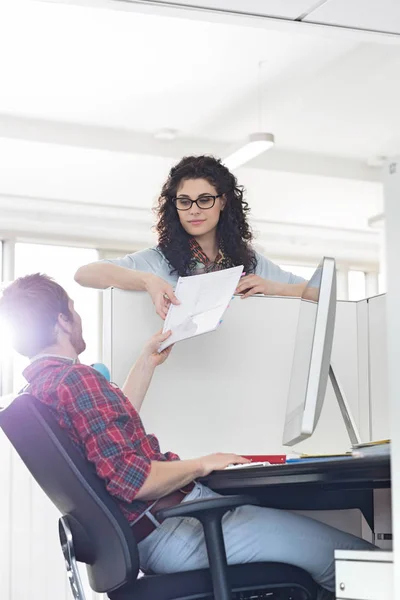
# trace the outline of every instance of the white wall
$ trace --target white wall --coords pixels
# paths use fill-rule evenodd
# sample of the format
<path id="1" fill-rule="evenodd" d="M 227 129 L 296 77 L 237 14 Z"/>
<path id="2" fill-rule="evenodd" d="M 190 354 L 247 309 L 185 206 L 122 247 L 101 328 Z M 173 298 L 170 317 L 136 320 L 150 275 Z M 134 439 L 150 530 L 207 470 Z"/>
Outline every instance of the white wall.
<path id="1" fill-rule="evenodd" d="M 350 229 L 367 229 L 367 221 L 368 217 L 381 211 L 383 203 L 382 190 L 382 184 L 377 182 L 345 179 L 307 174 L 271 171 L 243 167 L 237 170 L 237 175 L 240 181 L 248 189 L 248 199 L 252 208 L 252 212 L 255 217 L 272 221 L 286 221 L 294 223 Z"/>
<path id="2" fill-rule="evenodd" d="M 155 236 L 151 229 L 154 220 L 151 209 L 171 166 L 176 161 L 166 158 L 95 150 L 14 140 L 0 139 L 0 233 L 20 231 L 35 234 L 78 236 L 92 241 L 98 246 L 144 246 L 155 243 Z M 259 242 L 270 256 L 316 258 L 324 254 L 333 254 L 336 258 L 355 263 L 378 263 L 380 254 L 380 241 L 378 233 L 367 229 L 367 219 L 382 210 L 382 185 L 376 182 L 247 168 L 240 168 L 237 173 L 240 183 L 245 186 L 252 211 L 254 228 Z"/>
<path id="3" fill-rule="evenodd" d="M 58 199 L 104 205 L 149 208 L 159 192 L 170 168 L 177 160 L 160 157 L 94 150 L 0 138 L 0 194 L 11 194 Z M 368 216 L 382 211 L 382 184 L 377 182 L 346 179 L 242 167 L 236 173 L 240 183 L 246 187 L 253 215 L 259 219 L 354 229 L 366 229 Z"/>

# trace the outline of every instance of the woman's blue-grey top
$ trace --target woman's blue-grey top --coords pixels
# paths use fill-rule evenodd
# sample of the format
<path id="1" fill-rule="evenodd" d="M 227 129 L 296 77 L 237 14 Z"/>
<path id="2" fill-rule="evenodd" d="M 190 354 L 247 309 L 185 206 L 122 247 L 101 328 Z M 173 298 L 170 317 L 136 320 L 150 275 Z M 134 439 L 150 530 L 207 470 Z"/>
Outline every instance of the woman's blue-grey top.
<path id="1" fill-rule="evenodd" d="M 110 263 L 130 269 L 145 272 L 152 273 L 160 277 L 173 286 L 177 283 L 178 277 L 177 273 L 171 273 L 172 268 L 159 248 L 155 247 L 146 249 L 115 259 L 106 259 L 102 261 Z M 305 281 L 302 277 L 293 274 L 282 269 L 277 265 L 259 253 L 255 252 L 257 263 L 255 274 L 263 278 L 277 282 L 291 284 L 301 283 Z"/>

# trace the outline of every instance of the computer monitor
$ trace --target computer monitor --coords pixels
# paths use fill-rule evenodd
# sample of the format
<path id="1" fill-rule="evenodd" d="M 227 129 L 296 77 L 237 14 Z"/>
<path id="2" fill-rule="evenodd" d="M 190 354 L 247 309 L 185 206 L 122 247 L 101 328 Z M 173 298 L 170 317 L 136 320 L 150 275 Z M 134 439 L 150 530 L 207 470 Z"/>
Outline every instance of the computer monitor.
<path id="1" fill-rule="evenodd" d="M 291 446 L 311 436 L 317 425 L 323 406 L 329 376 L 352 443 L 359 443 L 360 439 L 344 395 L 331 366 L 331 355 L 335 323 L 336 307 L 336 267 L 334 258 L 324 258 L 309 281 L 302 295 L 296 337 L 287 406 L 283 437 L 283 445 Z"/>

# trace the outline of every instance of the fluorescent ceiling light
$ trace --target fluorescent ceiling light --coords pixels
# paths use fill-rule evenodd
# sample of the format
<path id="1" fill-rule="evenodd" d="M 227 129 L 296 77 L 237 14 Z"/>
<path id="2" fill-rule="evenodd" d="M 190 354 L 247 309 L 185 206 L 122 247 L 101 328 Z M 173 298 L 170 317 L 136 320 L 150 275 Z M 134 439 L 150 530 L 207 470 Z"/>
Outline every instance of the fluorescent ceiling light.
<path id="1" fill-rule="evenodd" d="M 171 141 L 176 139 L 178 133 L 177 130 L 168 128 L 164 128 L 159 130 L 154 133 L 154 138 L 158 140 L 167 141 Z"/>
<path id="2" fill-rule="evenodd" d="M 263 133 L 259 132 L 250 135 L 245 143 L 225 157 L 223 161 L 226 166 L 230 169 L 234 169 L 248 162 L 257 156 L 258 156 L 267 150 L 273 147 L 274 143 L 274 136 L 269 133 Z"/>

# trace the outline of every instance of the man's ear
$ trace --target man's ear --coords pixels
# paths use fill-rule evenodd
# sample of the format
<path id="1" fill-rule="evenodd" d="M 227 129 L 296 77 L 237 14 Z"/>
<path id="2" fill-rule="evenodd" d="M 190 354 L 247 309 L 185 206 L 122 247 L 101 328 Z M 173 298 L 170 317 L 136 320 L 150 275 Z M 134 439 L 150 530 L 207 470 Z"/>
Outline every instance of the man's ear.
<path id="1" fill-rule="evenodd" d="M 58 314 L 58 318 L 56 326 L 66 333 L 70 333 L 71 329 L 71 321 L 62 313 Z"/>

